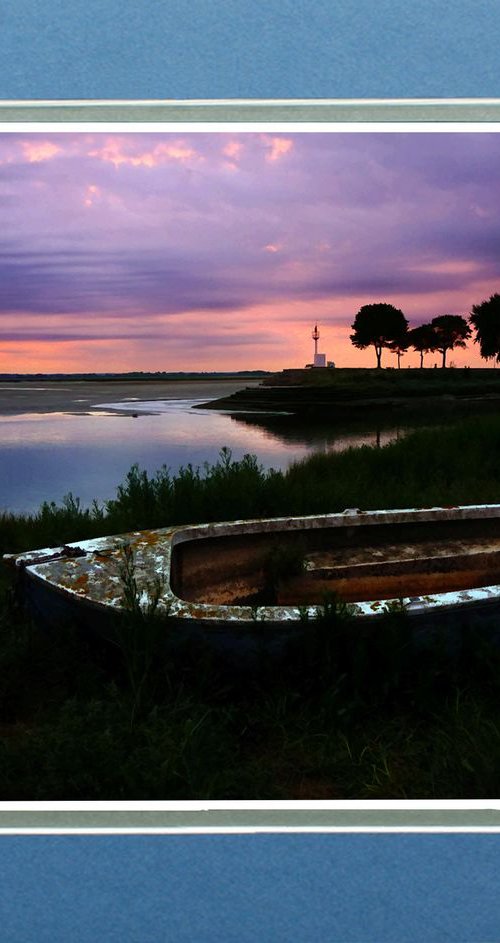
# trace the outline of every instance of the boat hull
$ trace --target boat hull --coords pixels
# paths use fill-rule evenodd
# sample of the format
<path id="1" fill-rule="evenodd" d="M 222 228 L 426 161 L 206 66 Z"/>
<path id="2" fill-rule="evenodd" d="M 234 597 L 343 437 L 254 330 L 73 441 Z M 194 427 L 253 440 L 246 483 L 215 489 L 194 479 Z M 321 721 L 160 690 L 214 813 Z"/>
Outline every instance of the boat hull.
<path id="1" fill-rule="evenodd" d="M 363 512 L 353 508 L 339 514 L 229 522 L 137 532 L 20 554 L 7 560 L 17 569 L 26 603 L 40 624 L 74 623 L 87 630 L 106 635 L 133 611 L 141 618 L 152 612 L 165 619 L 165 633 L 179 641 L 197 641 L 232 657 L 258 658 L 282 654 L 293 640 L 308 632 L 324 602 L 325 585 L 336 598 L 338 585 L 354 585 L 348 602 L 355 641 L 360 629 L 377 631 L 388 612 L 403 609 L 415 646 L 438 643 L 453 651 L 460 647 L 462 636 L 476 627 L 496 644 L 500 644 L 500 505 L 454 507 Z M 239 584 L 253 591 L 256 578 L 263 580 L 262 551 L 284 546 L 287 550 L 297 538 L 304 543 L 305 566 L 292 587 L 280 587 L 275 601 L 264 599 L 262 587 L 238 598 Z M 401 586 L 413 578 L 417 587 L 441 582 L 445 591 L 390 595 L 386 587 Z M 304 588 L 317 599 L 280 601 Z M 126 596 L 127 574 L 137 586 L 135 599 Z M 499 582 L 489 582 L 498 565 Z M 369 588 L 386 589 L 370 598 Z M 472 572 L 476 585 L 466 584 Z"/>

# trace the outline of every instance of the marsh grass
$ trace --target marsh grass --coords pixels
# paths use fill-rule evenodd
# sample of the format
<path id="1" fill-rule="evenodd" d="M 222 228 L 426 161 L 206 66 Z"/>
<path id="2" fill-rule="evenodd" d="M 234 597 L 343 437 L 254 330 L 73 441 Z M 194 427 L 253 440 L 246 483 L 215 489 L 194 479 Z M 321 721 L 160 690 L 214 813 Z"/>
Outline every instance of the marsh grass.
<path id="1" fill-rule="evenodd" d="M 437 640 L 426 649 L 414 651 L 405 612 L 396 605 L 376 627 L 353 628 L 350 608 L 335 598 L 326 599 L 315 618 L 304 619 L 304 632 L 279 666 L 263 659 L 258 672 L 236 675 L 202 647 L 169 645 L 168 618 L 160 625 L 155 607 L 143 610 L 131 559 L 123 572 L 130 620 L 117 644 L 94 639 L 67 625 L 46 635 L 34 628 L 16 604 L 6 571 L 1 578 L 0 647 L 0 800 L 170 799 L 481 798 L 498 794 L 500 787 L 500 649 L 475 629 L 464 630 L 461 647 L 451 653 Z M 340 454 L 314 456 L 284 472 L 265 472 L 253 456 L 235 462 L 226 449 L 217 464 L 198 470 L 189 466 L 174 477 L 164 468 L 151 477 L 135 466 L 106 507 L 85 509 L 70 495 L 60 507 L 45 504 L 37 515 L 22 518 L 6 514 L 0 519 L 1 550 L 8 552 L 141 528 L 196 521 L 334 511 L 350 507 L 375 508 L 499 501 L 500 493 L 500 419 L 489 417 L 438 430 L 422 430 L 381 449 L 363 448 Z"/>
<path id="2" fill-rule="evenodd" d="M 139 663 L 140 694 L 127 666 L 129 639 L 122 638 L 121 659 L 116 660 L 116 650 L 67 628 L 47 639 L 20 617 L 4 623 L 0 668 L 8 680 L 1 699 L 0 755 L 0 795 L 3 800 L 84 799 L 479 798 L 494 794 L 500 783 L 500 653 L 483 638 L 480 646 L 475 632 L 466 633 L 463 648 L 450 658 L 439 647 L 409 654 L 404 612 L 387 612 L 374 633 L 367 631 L 352 645 L 351 614 L 342 603 L 330 598 L 311 621 L 301 642 L 291 648 L 284 662 L 253 674 L 234 675 L 199 649 L 176 650 L 162 644 L 163 657 Z"/>
<path id="3" fill-rule="evenodd" d="M 129 687 L 132 724 L 137 714 L 142 714 L 153 706 L 161 680 L 169 684 L 167 645 L 170 624 L 168 610 L 160 609 L 160 601 L 166 578 L 165 574 L 159 574 L 139 587 L 137 579 L 137 568 L 133 551 L 128 543 L 122 547 L 122 558 L 119 570 L 124 606 L 124 613 L 116 617 L 111 641 L 119 648 Z"/>
<path id="4" fill-rule="evenodd" d="M 490 416 L 465 420 L 447 427 L 418 430 L 381 448 L 365 446 L 340 453 L 316 454 L 293 464 L 285 471 L 265 470 L 251 454 L 235 461 L 229 449 L 222 449 L 217 463 L 198 468 L 188 465 L 173 475 L 165 466 L 152 475 L 134 465 L 117 491 L 116 497 L 103 505 L 84 508 L 72 494 L 67 495 L 60 505 L 44 503 L 37 514 L 16 516 L 8 513 L 0 514 L 0 552 L 14 552 L 29 548 L 60 545 L 70 541 L 152 527 L 257 517 L 335 512 L 352 506 L 367 509 L 497 502 L 500 495 L 500 417 Z"/>

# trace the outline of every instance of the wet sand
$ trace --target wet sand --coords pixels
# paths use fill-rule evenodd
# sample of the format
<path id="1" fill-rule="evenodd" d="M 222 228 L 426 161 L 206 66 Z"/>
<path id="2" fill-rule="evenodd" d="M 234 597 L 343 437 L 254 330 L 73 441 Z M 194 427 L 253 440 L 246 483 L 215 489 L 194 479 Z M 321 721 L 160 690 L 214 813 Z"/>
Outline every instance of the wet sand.
<path id="1" fill-rule="evenodd" d="M 118 404 L 123 401 L 137 401 L 137 412 L 148 412 L 140 407 L 140 402 L 160 400 L 197 399 L 202 400 L 228 396 L 248 386 L 257 386 L 260 381 L 253 378 L 233 378 L 176 380 L 98 381 L 83 380 L 58 382 L 41 380 L 0 383 L 0 416 L 40 413 L 65 413 L 75 415 L 86 415 L 101 404 Z M 130 407 L 122 413 L 130 415 Z M 119 407 L 113 410 L 120 413 Z"/>

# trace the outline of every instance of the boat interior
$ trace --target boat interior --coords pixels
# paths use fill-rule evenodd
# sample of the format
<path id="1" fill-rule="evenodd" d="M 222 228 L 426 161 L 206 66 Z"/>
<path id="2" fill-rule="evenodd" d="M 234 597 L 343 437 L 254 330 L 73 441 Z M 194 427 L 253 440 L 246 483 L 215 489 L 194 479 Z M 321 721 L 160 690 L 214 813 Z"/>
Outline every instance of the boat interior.
<path id="1" fill-rule="evenodd" d="M 247 535 L 229 535 L 189 540 L 174 547 L 171 568 L 171 588 L 178 597 L 187 601 L 223 605 L 319 605 L 332 594 L 348 602 L 355 602 L 427 595 L 471 589 L 500 583 L 500 518 L 481 519 L 450 519 L 442 521 L 381 524 L 360 524 L 336 527 L 261 532 Z"/>

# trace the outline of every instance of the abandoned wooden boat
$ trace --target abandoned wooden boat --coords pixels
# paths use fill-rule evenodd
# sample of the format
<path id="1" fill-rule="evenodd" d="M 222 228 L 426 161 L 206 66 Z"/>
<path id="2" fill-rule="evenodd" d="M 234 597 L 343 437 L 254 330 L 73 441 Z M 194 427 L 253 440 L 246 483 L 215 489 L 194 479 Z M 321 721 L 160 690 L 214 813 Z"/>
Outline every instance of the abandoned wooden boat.
<path id="1" fill-rule="evenodd" d="M 500 504 L 377 511 L 346 510 L 342 513 L 300 517 L 249 520 L 165 528 L 77 542 L 61 547 L 6 556 L 21 577 L 25 599 L 36 618 L 46 622 L 70 620 L 101 631 L 112 616 L 130 606 L 130 586 L 133 581 L 136 605 L 145 610 L 157 598 L 157 612 L 167 614 L 180 635 L 203 637 L 219 648 L 278 650 L 286 639 L 304 629 L 307 615 L 312 616 L 329 595 L 349 602 L 356 619 L 375 622 L 394 604 L 403 605 L 417 631 L 446 626 L 454 632 L 463 624 L 500 625 Z M 124 591 L 128 577 L 129 595 Z"/>

